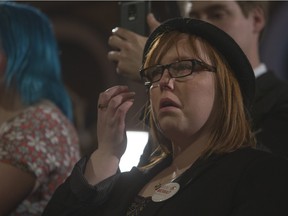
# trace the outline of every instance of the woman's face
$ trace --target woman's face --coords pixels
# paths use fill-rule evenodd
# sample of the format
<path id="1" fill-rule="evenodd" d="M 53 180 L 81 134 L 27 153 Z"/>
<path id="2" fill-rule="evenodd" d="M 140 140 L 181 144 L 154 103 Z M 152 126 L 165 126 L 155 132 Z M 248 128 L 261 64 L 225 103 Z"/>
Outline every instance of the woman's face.
<path id="1" fill-rule="evenodd" d="M 214 104 L 215 90 L 214 84 L 215 73 L 208 71 L 195 72 L 188 76 L 181 78 L 171 78 L 166 68 L 160 81 L 152 85 L 150 89 L 150 100 L 153 111 L 154 119 L 166 137 L 172 140 L 191 137 L 201 129 L 207 121 L 209 117 Z M 183 34 L 177 41 L 177 50 L 176 46 L 172 46 L 160 61 L 159 64 L 166 65 L 180 60 L 189 59 L 197 59 L 192 49 L 188 44 L 192 42 L 188 41 L 188 36 Z M 211 63 L 204 54 L 199 56 L 201 56 L 202 60 L 198 59 L 199 60 L 211 65 Z"/>

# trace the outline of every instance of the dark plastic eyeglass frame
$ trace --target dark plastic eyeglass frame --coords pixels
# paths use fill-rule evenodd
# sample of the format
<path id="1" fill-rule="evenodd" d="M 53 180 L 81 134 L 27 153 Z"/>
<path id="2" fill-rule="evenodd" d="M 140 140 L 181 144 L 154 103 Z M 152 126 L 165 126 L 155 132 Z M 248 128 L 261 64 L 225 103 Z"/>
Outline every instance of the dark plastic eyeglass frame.
<path id="1" fill-rule="evenodd" d="M 215 66 L 212 66 L 204 62 L 194 59 L 187 59 L 179 61 L 164 65 L 156 65 L 145 68 L 140 70 L 140 74 L 141 78 L 144 82 L 144 85 L 149 87 L 150 85 L 151 87 L 152 83 L 158 82 L 162 77 L 165 70 L 166 69 L 168 69 L 168 72 L 171 78 L 180 78 L 188 76 L 192 74 L 193 72 L 204 71 L 216 72 L 217 71 Z M 195 65 L 201 66 L 201 68 L 202 69 L 193 71 L 193 67 L 191 70 L 189 74 L 180 76 L 172 76 L 169 70 L 169 69 L 173 64 L 182 62 L 184 61 L 190 61 L 192 64 L 192 66 Z M 152 68 L 154 67 L 161 67 L 162 69 L 162 73 L 159 79 L 155 81 L 150 81 L 145 73 L 147 70 Z M 149 80 L 147 81 L 144 80 Z"/>

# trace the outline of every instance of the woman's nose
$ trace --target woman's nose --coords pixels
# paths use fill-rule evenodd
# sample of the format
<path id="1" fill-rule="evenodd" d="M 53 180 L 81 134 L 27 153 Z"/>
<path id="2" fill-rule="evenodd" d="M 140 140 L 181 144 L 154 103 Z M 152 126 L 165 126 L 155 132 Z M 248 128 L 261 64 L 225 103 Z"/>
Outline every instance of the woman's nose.
<path id="1" fill-rule="evenodd" d="M 171 89 L 175 88 L 174 87 L 174 78 L 171 77 L 167 69 L 163 72 L 163 74 L 160 80 L 159 81 L 159 86 L 162 87 L 169 87 Z"/>

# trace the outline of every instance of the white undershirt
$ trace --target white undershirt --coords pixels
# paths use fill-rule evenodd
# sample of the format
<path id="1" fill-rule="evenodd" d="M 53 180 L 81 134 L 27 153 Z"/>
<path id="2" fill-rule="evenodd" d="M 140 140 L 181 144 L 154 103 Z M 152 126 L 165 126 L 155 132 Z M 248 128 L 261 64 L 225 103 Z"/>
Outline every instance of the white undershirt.
<path id="1" fill-rule="evenodd" d="M 254 69 L 254 73 L 256 78 L 260 77 L 261 75 L 267 72 L 267 68 L 265 64 L 264 63 L 260 63 L 260 65 L 255 68 Z"/>

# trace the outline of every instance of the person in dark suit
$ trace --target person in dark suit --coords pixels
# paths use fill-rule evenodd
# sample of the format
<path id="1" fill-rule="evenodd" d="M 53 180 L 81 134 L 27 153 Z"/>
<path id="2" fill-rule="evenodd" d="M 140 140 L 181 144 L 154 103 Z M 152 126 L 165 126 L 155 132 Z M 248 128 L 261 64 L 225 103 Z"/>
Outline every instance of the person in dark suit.
<path id="1" fill-rule="evenodd" d="M 184 16 L 200 19 L 211 23 L 225 31 L 233 37 L 244 51 L 253 67 L 256 78 L 256 95 L 252 112 L 252 117 L 254 121 L 254 128 L 259 145 L 263 144 L 267 149 L 281 156 L 288 158 L 288 97 L 288 84 L 280 79 L 270 70 L 266 66 L 260 59 L 259 48 L 260 40 L 268 17 L 269 1 L 251 1 L 247 2 L 243 1 L 228 1 L 222 2 L 212 1 L 210 2 L 193 2 L 191 8 L 187 5 L 183 7 L 189 8 Z M 245 36 L 242 34 L 244 29 Z"/>
<path id="2" fill-rule="evenodd" d="M 253 121 L 253 130 L 256 135 L 259 149 L 270 151 L 282 157 L 288 158 L 288 85 L 286 81 L 281 80 L 270 70 L 266 66 L 260 59 L 259 48 L 260 40 L 268 18 L 269 1 L 196 1 L 192 3 L 191 1 L 179 1 L 180 9 L 183 17 L 189 17 L 206 21 L 220 28 L 230 35 L 240 46 L 248 58 L 254 70 L 256 78 L 256 95 L 253 108 L 251 113 Z M 140 80 L 138 73 L 140 67 L 141 57 L 139 53 L 144 48 L 145 38 L 130 31 L 122 28 L 118 28 L 109 39 L 109 44 L 118 50 L 109 51 L 108 55 L 109 59 L 117 62 L 117 69 L 118 73 L 133 80 Z M 159 24 L 151 14 L 146 18 L 152 30 Z M 147 147 L 149 153 L 149 144 Z"/>
<path id="3" fill-rule="evenodd" d="M 132 105 L 135 94 L 129 90 L 127 86 L 115 86 L 101 93 L 98 100 L 98 119 L 97 123 L 98 149 L 94 151 L 90 157 L 83 158 L 75 167 L 70 177 L 56 191 L 44 211 L 43 216 L 94 215 L 100 216 L 111 215 L 173 216 L 178 215 L 209 216 L 255 215 L 268 216 L 272 215 L 283 216 L 288 214 L 287 201 L 284 197 L 288 194 L 288 161 L 269 153 L 255 149 L 256 141 L 250 127 L 250 117 L 249 110 L 253 102 L 255 87 L 255 76 L 248 59 L 234 40 L 222 30 L 204 21 L 187 18 L 176 18 L 163 23 L 150 35 L 145 46 L 143 56 L 143 64 L 140 74 L 148 89 L 150 104 L 147 111 L 152 135 L 157 148 L 149 158 L 149 162 L 143 166 L 134 167 L 130 172 L 119 172 L 119 162 L 126 149 L 125 124 L 125 116 Z"/>

